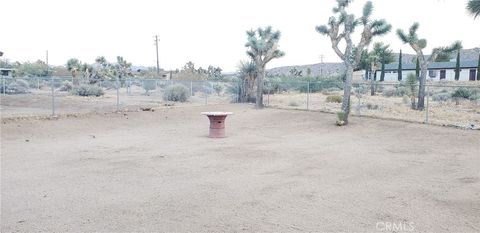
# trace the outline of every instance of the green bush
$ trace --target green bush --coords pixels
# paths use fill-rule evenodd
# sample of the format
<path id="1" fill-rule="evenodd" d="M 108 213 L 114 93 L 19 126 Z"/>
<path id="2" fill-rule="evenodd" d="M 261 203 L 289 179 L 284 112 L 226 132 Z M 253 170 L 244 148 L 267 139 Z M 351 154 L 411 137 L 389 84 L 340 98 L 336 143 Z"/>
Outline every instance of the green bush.
<path id="1" fill-rule="evenodd" d="M 185 102 L 188 100 L 189 94 L 189 89 L 185 86 L 181 84 L 176 84 L 169 86 L 165 91 L 163 98 L 164 100 L 168 101 Z"/>
<path id="2" fill-rule="evenodd" d="M 156 80 L 143 80 L 142 85 L 146 95 L 149 95 L 149 91 L 154 90 L 156 90 L 157 84 Z"/>
<path id="3" fill-rule="evenodd" d="M 82 84 L 77 87 L 75 87 L 72 89 L 72 93 L 75 95 L 84 96 L 96 96 L 96 97 L 104 95 L 104 93 L 103 88 L 97 85 L 94 85 Z"/>
<path id="4" fill-rule="evenodd" d="M 309 82 L 309 89 L 310 93 L 314 93 L 323 91 L 324 90 L 329 89 L 342 90 L 343 88 L 343 82 L 341 79 L 337 78 L 317 78 L 313 80 L 308 80 Z M 307 92 L 307 83 L 300 85 L 299 91 L 302 92 Z"/>
<path id="5" fill-rule="evenodd" d="M 338 113 L 337 111 L 337 116 L 338 120 L 343 122 L 344 121 L 345 121 L 346 114 L 344 113 L 346 112 L 340 111 Z"/>
<path id="6" fill-rule="evenodd" d="M 395 88 L 385 88 L 382 92 L 383 96 L 389 97 L 396 96 L 397 94 L 397 89 Z"/>
<path id="7" fill-rule="evenodd" d="M 462 99 L 469 99 L 473 92 L 468 89 L 463 87 L 460 87 L 453 92 L 451 96 L 454 98 Z"/>
<path id="8" fill-rule="evenodd" d="M 5 90 L 6 88 L 5 92 L 8 94 L 23 94 L 29 92 L 29 83 L 26 81 L 22 79 L 16 79 L 16 80 L 7 85 L 6 84 Z M 3 91 L 3 86 L 2 88 L 2 93 Z"/>
<path id="9" fill-rule="evenodd" d="M 332 96 L 328 96 L 326 99 L 326 102 L 329 103 L 341 103 L 343 99 L 343 97 L 338 95 L 330 95 Z"/>
<path id="10" fill-rule="evenodd" d="M 73 86 L 71 82 L 67 80 L 63 81 L 62 85 L 59 90 L 62 91 L 71 91 L 73 88 Z"/>
<path id="11" fill-rule="evenodd" d="M 468 89 L 464 87 L 459 87 L 461 88 L 457 88 L 452 94 L 452 97 L 456 99 L 463 99 L 476 100 L 480 99 L 480 90 L 478 89 Z"/>
<path id="12" fill-rule="evenodd" d="M 432 95 L 432 99 L 433 101 L 442 102 L 448 101 L 452 97 L 450 93 L 446 92 L 439 92 L 441 93 L 434 94 Z"/>

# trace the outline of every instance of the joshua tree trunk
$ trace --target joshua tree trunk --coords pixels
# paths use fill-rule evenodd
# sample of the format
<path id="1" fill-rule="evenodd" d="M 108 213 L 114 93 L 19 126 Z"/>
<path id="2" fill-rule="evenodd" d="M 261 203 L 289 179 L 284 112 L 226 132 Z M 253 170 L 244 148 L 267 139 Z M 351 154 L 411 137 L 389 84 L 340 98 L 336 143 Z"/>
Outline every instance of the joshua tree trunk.
<path id="1" fill-rule="evenodd" d="M 77 76 L 76 78 L 77 73 L 74 69 L 72 72 L 72 83 L 75 87 L 76 86 L 79 84 L 78 81 Z"/>
<path id="2" fill-rule="evenodd" d="M 256 103 L 256 107 L 257 109 L 261 109 L 264 107 L 263 102 L 263 82 L 265 74 L 265 69 L 266 68 L 262 67 L 258 70 L 257 83 L 257 88 Z"/>
<path id="3" fill-rule="evenodd" d="M 351 86 L 353 75 L 353 70 L 354 68 L 352 64 L 346 63 L 346 78 L 344 84 L 344 92 L 342 105 L 341 109 L 344 114 L 344 118 L 343 120 L 345 124 L 348 124 L 348 120 L 350 109 L 350 100 L 351 90 Z"/>
<path id="4" fill-rule="evenodd" d="M 425 86 L 426 82 L 427 70 L 428 64 L 425 64 L 425 62 L 422 62 L 420 75 L 419 80 L 419 88 L 418 99 L 417 110 L 424 110 L 425 96 Z"/>

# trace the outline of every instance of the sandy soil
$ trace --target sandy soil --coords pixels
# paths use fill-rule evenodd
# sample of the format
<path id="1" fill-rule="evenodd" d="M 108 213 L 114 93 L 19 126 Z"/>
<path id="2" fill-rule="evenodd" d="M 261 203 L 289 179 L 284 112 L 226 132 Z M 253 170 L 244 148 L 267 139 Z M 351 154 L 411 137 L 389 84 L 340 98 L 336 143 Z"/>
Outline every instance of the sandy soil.
<path id="1" fill-rule="evenodd" d="M 255 110 L 249 105 L 223 105 L 182 108 L 165 108 L 150 112 L 136 112 L 124 114 L 100 114 L 76 118 L 61 118 L 57 120 L 29 120 L 3 121 L 1 131 L 1 232 L 69 231 L 82 232 L 100 231 L 108 232 L 143 231 L 176 232 L 198 231 L 221 232 L 340 232 L 389 232 L 384 228 L 390 224 L 403 224 L 405 230 L 416 232 L 480 232 L 480 132 L 399 122 L 352 117 L 349 127 L 334 127 L 335 116 L 331 114 L 273 109 Z M 232 111 L 236 114 L 227 119 L 227 139 L 207 139 L 208 119 L 199 113 L 211 110 Z"/>

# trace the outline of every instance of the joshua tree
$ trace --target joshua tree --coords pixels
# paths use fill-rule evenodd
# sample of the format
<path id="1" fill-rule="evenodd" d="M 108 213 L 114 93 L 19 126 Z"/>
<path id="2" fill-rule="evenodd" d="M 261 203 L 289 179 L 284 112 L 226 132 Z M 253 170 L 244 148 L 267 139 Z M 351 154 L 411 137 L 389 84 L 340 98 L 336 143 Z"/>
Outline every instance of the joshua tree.
<path id="1" fill-rule="evenodd" d="M 458 50 L 457 53 L 456 63 L 455 72 L 455 80 L 457 80 L 458 81 L 460 77 L 460 50 Z"/>
<path id="2" fill-rule="evenodd" d="M 406 44 L 409 44 L 416 53 L 419 60 L 421 71 L 419 79 L 419 88 L 417 108 L 419 110 L 424 110 L 425 92 L 425 88 L 427 72 L 428 66 L 439 57 L 443 57 L 451 53 L 460 49 L 462 45 L 460 41 L 457 41 L 451 45 L 447 47 L 438 47 L 433 49 L 429 58 L 428 56 L 428 60 L 423 53 L 423 49 L 427 46 L 427 39 L 418 39 L 417 31 L 419 27 L 419 23 L 414 23 L 410 28 L 407 35 L 402 29 L 397 29 L 397 34 L 401 41 Z"/>
<path id="3" fill-rule="evenodd" d="M 359 64 L 363 50 L 370 44 L 373 37 L 383 35 L 387 33 L 391 30 L 391 25 L 384 20 L 372 20 L 370 19 L 373 9 L 373 4 L 369 1 L 364 5 L 362 17 L 357 18 L 352 14 L 348 14 L 346 9 L 353 0 L 337 0 L 337 7 L 333 7 L 333 13 L 338 15 L 330 17 L 327 25 L 317 26 L 316 29 L 320 34 L 328 36 L 330 38 L 333 49 L 336 53 L 343 61 L 346 67 L 346 76 L 344 84 L 344 92 L 342 106 L 341 110 L 343 114 L 337 114 L 344 118 L 339 120 L 340 125 L 344 125 L 348 124 L 348 117 L 350 110 L 350 100 L 351 86 L 353 74 L 353 69 Z M 355 46 L 353 41 L 352 36 L 357 25 L 362 25 L 363 29 L 361 33 L 361 39 Z M 343 52 L 338 46 L 343 39 L 345 43 L 345 47 Z"/>
<path id="4" fill-rule="evenodd" d="M 412 109 L 416 109 L 416 105 L 415 101 L 418 90 L 418 82 L 417 77 L 416 77 L 411 73 L 410 72 L 407 76 L 405 83 L 407 90 L 407 94 L 410 98 L 411 102 L 411 107 Z"/>
<path id="5" fill-rule="evenodd" d="M 278 42 L 281 36 L 280 31 L 273 31 L 271 26 L 264 28 L 259 28 L 255 31 L 253 30 L 247 31 L 248 41 L 245 46 L 248 48 L 247 54 L 255 63 L 257 70 L 257 83 L 256 108 L 263 108 L 263 82 L 265 75 L 266 64 L 272 60 L 272 59 L 279 58 L 286 54 L 278 49 Z"/>
<path id="6" fill-rule="evenodd" d="M 67 69 L 71 72 L 72 76 L 72 81 L 73 85 L 78 85 L 77 72 L 81 69 L 82 65 L 82 64 L 79 60 L 75 58 L 72 58 L 67 61 Z"/>
<path id="7" fill-rule="evenodd" d="M 255 102 L 255 85 L 257 77 L 257 69 L 254 61 L 243 62 L 242 60 L 239 65 L 238 69 L 238 74 L 240 79 L 239 98 L 239 102 Z"/>
<path id="8" fill-rule="evenodd" d="M 402 70 L 403 72 L 402 63 L 402 50 L 400 50 L 398 61 L 399 62 L 398 67 L 397 73 L 398 75 L 398 81 L 402 81 L 402 75 L 403 77 Z"/>
<path id="9" fill-rule="evenodd" d="M 467 5 L 467 9 L 474 17 L 475 18 L 480 15 L 480 1 L 478 0 L 469 0 L 469 1 Z"/>

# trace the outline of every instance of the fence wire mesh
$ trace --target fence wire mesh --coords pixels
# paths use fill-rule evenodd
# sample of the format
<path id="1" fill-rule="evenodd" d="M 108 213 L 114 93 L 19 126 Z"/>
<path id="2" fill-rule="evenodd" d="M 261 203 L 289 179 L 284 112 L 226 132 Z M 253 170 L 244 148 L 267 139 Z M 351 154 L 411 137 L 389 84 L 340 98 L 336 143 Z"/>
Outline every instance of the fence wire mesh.
<path id="1" fill-rule="evenodd" d="M 70 77 L 34 77 L 22 78 L 2 77 L 0 84 L 2 117 L 45 116 L 95 112 L 130 111 L 166 106 L 195 106 L 247 102 L 255 102 L 256 84 L 243 81 L 200 81 L 170 80 L 127 78 L 128 79 L 78 81 Z M 366 82 L 353 83 L 351 94 L 351 115 L 364 116 L 419 122 L 466 127 L 480 127 L 480 82 L 447 83 L 428 83 L 426 87 L 426 96 L 425 109 L 421 111 L 414 109 L 417 99 L 418 86 L 409 86 L 404 83 Z M 273 108 L 296 109 L 335 113 L 340 111 L 343 93 L 341 82 L 293 81 L 267 80 L 264 84 L 264 105 Z"/>

